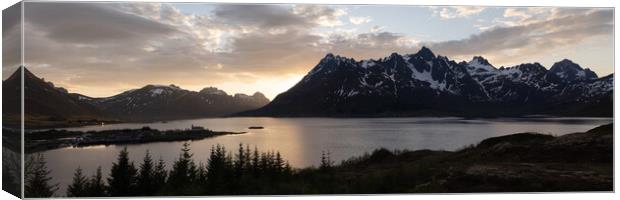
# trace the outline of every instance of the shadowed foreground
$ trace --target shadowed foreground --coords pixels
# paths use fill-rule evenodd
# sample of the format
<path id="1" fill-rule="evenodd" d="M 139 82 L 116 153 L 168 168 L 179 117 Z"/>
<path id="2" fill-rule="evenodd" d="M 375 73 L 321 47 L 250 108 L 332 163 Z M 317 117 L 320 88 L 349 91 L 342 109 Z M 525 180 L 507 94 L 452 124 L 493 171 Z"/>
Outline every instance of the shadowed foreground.
<path id="1" fill-rule="evenodd" d="M 260 152 L 241 145 L 237 152 L 227 152 L 223 147 L 215 146 L 209 156 L 208 162 L 195 164 L 188 144 L 183 146 L 180 156 L 172 165 L 171 170 L 166 170 L 165 163 L 153 161 L 148 153 L 138 167 L 128 160 L 126 149 L 120 153 L 106 179 L 100 171 L 90 177 L 84 176 L 78 168 L 73 181 L 66 192 L 66 196 L 116 196 L 249 195 L 286 194 L 360 194 L 395 193 L 509 192 L 613 191 L 613 124 L 607 124 L 582 133 L 575 133 L 557 137 L 534 133 L 521 133 L 491 138 L 454 152 L 425 150 L 411 151 L 393 151 L 378 149 L 369 154 L 352 158 L 335 165 L 329 160 L 329 154 L 322 156 L 322 164 L 318 167 L 298 169 L 291 168 L 278 152 Z M 50 196 L 56 188 L 46 177 L 50 173 L 45 167 L 45 159 L 37 158 L 30 161 L 35 163 L 27 177 L 26 197 Z"/>

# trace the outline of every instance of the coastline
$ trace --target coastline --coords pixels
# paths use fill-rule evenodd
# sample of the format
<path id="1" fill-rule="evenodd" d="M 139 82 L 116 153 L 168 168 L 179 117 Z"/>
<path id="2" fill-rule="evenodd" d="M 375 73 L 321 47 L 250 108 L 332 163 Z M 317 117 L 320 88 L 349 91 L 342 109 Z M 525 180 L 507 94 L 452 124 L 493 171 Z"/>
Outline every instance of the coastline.
<path id="1" fill-rule="evenodd" d="M 95 131 L 78 131 L 56 130 L 55 129 L 30 133 L 25 135 L 26 145 L 25 149 L 26 153 L 33 153 L 67 147 L 83 147 L 97 145 L 107 145 L 134 144 L 158 142 L 185 141 L 198 140 L 225 135 L 245 134 L 245 132 L 214 131 L 202 128 L 195 128 L 183 130 L 168 130 L 162 131 L 148 127 L 144 127 L 140 129 L 126 129 Z"/>
<path id="2" fill-rule="evenodd" d="M 321 165 L 317 167 L 288 168 L 275 174 L 271 172 L 255 176 L 251 170 L 243 171 L 242 175 L 230 174 L 228 178 L 217 183 L 226 186 L 214 189 L 198 182 L 191 188 L 180 191 L 163 188 L 157 195 L 191 196 L 200 195 L 229 195 L 233 194 L 248 195 L 334 194 L 364 194 L 417 193 L 459 193 L 482 192 L 558 192 L 581 191 L 613 191 L 613 124 L 605 124 L 586 131 L 557 136 L 531 132 L 519 133 L 487 138 L 479 142 L 454 151 L 432 150 L 389 150 L 382 148 L 343 160 L 337 163 L 330 160 L 329 154 L 323 156 Z M 229 165 L 223 166 L 229 171 L 234 171 L 238 156 L 229 156 Z M 229 148 L 226 152 L 244 152 Z M 261 152 L 261 156 L 269 154 L 276 155 L 272 152 Z M 287 163 L 286 158 L 282 157 L 279 163 Z M 103 196 L 117 196 L 111 193 Z M 245 159 L 252 159 L 240 156 Z"/>

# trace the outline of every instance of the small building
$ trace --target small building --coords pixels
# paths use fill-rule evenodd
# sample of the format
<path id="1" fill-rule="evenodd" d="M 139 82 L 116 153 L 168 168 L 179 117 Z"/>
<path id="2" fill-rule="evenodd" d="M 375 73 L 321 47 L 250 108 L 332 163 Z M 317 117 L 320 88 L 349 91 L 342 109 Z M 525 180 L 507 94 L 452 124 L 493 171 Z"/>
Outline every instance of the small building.
<path id="1" fill-rule="evenodd" d="M 200 126 L 194 126 L 192 123 L 191 128 L 191 130 L 205 130 L 204 127 Z"/>

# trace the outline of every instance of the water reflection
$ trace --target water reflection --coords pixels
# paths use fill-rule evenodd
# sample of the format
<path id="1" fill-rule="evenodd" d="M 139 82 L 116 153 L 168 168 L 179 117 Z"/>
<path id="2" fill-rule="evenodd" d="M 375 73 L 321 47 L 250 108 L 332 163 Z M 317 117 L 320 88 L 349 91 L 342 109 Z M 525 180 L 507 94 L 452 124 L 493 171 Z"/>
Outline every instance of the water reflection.
<path id="1" fill-rule="evenodd" d="M 191 142 L 191 147 L 197 161 L 205 162 L 212 146 L 220 143 L 230 150 L 236 150 L 240 142 L 263 151 L 278 151 L 295 167 L 318 165 L 322 151 L 331 151 L 332 160 L 338 161 L 383 147 L 390 149 L 421 149 L 454 150 L 470 144 L 476 144 L 484 138 L 520 132 L 539 132 L 559 135 L 563 134 L 588 130 L 602 124 L 611 123 L 612 118 L 558 118 L 527 120 L 521 121 L 513 119 L 470 119 L 448 118 L 357 118 L 353 119 L 323 118 L 214 118 L 208 119 L 181 120 L 164 123 L 128 124 L 117 124 L 74 128 L 70 130 L 95 130 L 149 127 L 163 130 L 188 128 L 193 124 L 214 130 L 231 131 L 248 131 L 248 134 L 223 136 Z M 71 180 L 73 172 L 78 166 L 84 169 L 84 174 L 92 174 L 99 165 L 104 172 L 109 172 L 110 166 L 123 146 L 112 145 L 93 148 L 70 148 L 58 149 L 45 152 L 55 182 L 60 182 L 61 192 Z M 148 149 L 155 159 L 163 158 L 169 165 L 178 157 L 182 142 L 162 142 L 160 143 L 136 144 L 127 146 L 130 153 L 130 159 L 138 163 Z M 251 126 L 264 126 L 264 129 L 247 129 Z"/>

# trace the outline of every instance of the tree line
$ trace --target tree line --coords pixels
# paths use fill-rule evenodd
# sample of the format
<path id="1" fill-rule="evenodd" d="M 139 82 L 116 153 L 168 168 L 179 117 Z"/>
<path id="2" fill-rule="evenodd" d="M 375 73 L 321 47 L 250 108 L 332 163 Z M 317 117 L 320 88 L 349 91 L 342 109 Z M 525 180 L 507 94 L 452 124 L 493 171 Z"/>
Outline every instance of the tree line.
<path id="1" fill-rule="evenodd" d="M 218 144 L 212 147 L 206 164 L 195 162 L 189 143 L 184 143 L 178 158 L 172 164 L 169 171 L 163 159 L 154 160 L 148 150 L 138 166 L 133 162 L 129 160 L 129 153 L 126 148 L 121 150 L 107 177 L 103 175 L 100 166 L 92 176 L 85 175 L 80 167 L 75 170 L 72 183 L 67 187 L 66 196 L 71 197 L 140 196 L 171 196 L 204 195 L 267 194 L 281 193 L 284 184 L 293 178 L 294 171 L 286 160 L 284 160 L 279 152 L 259 152 L 256 147 L 252 150 L 246 145 L 240 144 L 236 152 L 228 152 L 225 147 Z M 54 195 L 59 185 L 51 183 L 50 171 L 45 166 L 45 159 L 41 153 L 28 159 L 26 172 L 25 193 L 26 197 L 48 197 Z M 332 165 L 328 155 L 322 154 L 320 169 L 326 169 Z"/>

